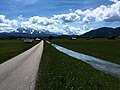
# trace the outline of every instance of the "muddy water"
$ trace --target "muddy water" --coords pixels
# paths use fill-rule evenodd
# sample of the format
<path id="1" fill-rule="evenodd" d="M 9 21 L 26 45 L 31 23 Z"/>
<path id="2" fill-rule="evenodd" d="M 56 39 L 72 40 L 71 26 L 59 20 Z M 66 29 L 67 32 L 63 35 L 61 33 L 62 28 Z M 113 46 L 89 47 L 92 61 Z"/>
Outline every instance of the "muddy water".
<path id="1" fill-rule="evenodd" d="M 120 65 L 110 62 L 97 58 L 87 55 L 73 51 L 65 48 L 57 45 L 55 44 L 51 44 L 51 45 L 61 52 L 62 52 L 70 56 L 83 61 L 87 63 L 93 67 L 94 68 L 100 71 L 104 72 L 108 74 L 112 74 L 111 75 L 116 77 L 120 79 Z M 47 41 L 49 44 L 51 43 Z"/>

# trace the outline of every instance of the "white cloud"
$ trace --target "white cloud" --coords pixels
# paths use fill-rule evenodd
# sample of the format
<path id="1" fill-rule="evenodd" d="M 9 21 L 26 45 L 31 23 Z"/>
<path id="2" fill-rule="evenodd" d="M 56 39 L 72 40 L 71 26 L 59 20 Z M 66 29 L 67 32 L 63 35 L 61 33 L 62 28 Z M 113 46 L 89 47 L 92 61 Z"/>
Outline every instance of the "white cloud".
<path id="1" fill-rule="evenodd" d="M 113 21 L 120 21 L 120 2 L 118 2 L 112 5 L 107 7 L 108 6 L 103 6 L 103 5 L 93 11 L 93 14 L 95 14 L 95 17 L 96 21 L 108 21 L 106 20 Z M 94 17 L 94 16 L 93 15 L 93 17 Z"/>
<path id="2" fill-rule="evenodd" d="M 84 23 L 90 23 L 90 22 L 87 16 L 83 18 L 82 21 Z"/>
<path id="3" fill-rule="evenodd" d="M 0 27 L 9 27 L 12 26 L 4 23 L 0 23 Z"/>
<path id="4" fill-rule="evenodd" d="M 7 18 L 3 15 L 0 15 L 0 23 L 5 24 L 12 26 L 12 25 L 17 26 L 18 26 L 18 21 L 14 19 L 13 20 L 5 19 Z"/>
<path id="5" fill-rule="evenodd" d="M 13 20 L 5 19 L 7 18 L 3 15 L 0 15 L 0 29 L 1 31 L 0 32 L 8 32 L 15 31 L 16 28 L 13 28 L 19 26 L 19 22 L 18 21 L 14 19 Z"/>
<path id="6" fill-rule="evenodd" d="M 80 10 L 81 9 L 75 10 L 73 13 L 73 11 L 67 14 L 61 14 L 55 15 L 54 14 L 53 19 L 57 20 L 61 23 L 67 23 L 72 22 L 73 24 L 73 22 L 77 23 L 75 22 L 79 23 L 77 22 L 82 23 L 88 23 L 96 21 L 97 22 L 105 21 L 109 22 L 120 21 L 120 1 L 117 0 L 117 2 L 111 5 L 105 6 L 106 5 L 102 5 L 94 9 L 88 9 L 84 11 Z"/>
<path id="7" fill-rule="evenodd" d="M 111 5 L 106 6 L 102 5 L 101 6 L 91 10 L 92 9 L 88 9 L 84 11 L 78 10 L 75 11 L 76 15 L 77 13 L 78 15 L 83 17 L 83 22 L 87 20 L 87 21 L 91 21 L 89 20 L 94 21 L 92 20 L 99 21 L 120 21 L 120 1 L 117 1 L 117 2 Z"/>
<path id="8" fill-rule="evenodd" d="M 4 15 L 0 15 L 0 23 L 3 23 L 5 19 L 5 16 Z"/>
<path id="9" fill-rule="evenodd" d="M 0 33 L 5 32 L 10 32 L 15 31 L 17 30 L 12 27 L 0 27 Z"/>
<path id="10" fill-rule="evenodd" d="M 58 21 L 51 19 L 49 19 L 45 17 L 34 16 L 30 18 L 29 17 L 29 21 L 34 24 L 42 25 L 46 26 L 52 24 L 54 24 Z"/>
<path id="11" fill-rule="evenodd" d="M 53 19 L 58 20 L 62 23 L 75 22 L 79 20 L 80 18 L 80 16 L 75 13 L 70 12 L 72 13 L 66 14 L 55 15 L 54 14 Z"/>
<path id="12" fill-rule="evenodd" d="M 84 30 L 83 30 L 80 28 L 68 25 L 65 25 L 63 26 L 64 34 L 73 35 L 71 34 L 78 35 L 83 34 Z"/>
<path id="13" fill-rule="evenodd" d="M 34 29 L 38 31 L 43 31 L 45 30 L 56 33 L 71 34 L 82 34 L 94 28 L 90 27 L 87 26 L 93 22 L 97 23 L 98 22 L 113 22 L 120 21 L 120 1 L 116 0 L 110 0 L 116 2 L 111 5 L 107 5 L 109 6 L 102 5 L 94 9 L 88 9 L 84 11 L 83 11 L 79 9 L 74 11 L 70 10 L 71 12 L 67 14 L 63 14 L 53 15 L 53 17 L 49 18 L 37 16 L 33 16 L 29 18 L 24 18 L 21 14 L 18 18 L 18 20 L 12 19 L 14 20 L 6 19 L 7 18 L 3 15 L 0 15 L 0 30 L 10 30 L 10 31 L 14 30 L 19 27 L 33 28 Z M 78 24 L 78 26 L 75 25 Z"/>
<path id="14" fill-rule="evenodd" d="M 19 20 L 23 20 L 23 18 L 24 20 L 23 15 L 22 15 L 18 16 L 18 18 Z"/>

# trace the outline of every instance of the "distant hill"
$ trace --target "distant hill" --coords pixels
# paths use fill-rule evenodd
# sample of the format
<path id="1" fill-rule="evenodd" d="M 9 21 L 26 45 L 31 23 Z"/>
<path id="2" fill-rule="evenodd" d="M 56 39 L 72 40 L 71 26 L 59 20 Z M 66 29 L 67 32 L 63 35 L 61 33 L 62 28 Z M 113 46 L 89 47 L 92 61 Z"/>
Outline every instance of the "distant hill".
<path id="1" fill-rule="evenodd" d="M 79 36 L 80 35 L 56 35 L 58 36 L 54 36 L 54 38 L 58 38 L 63 39 L 75 37 L 75 38 Z"/>
<path id="2" fill-rule="evenodd" d="M 50 36 L 48 34 L 42 33 L 38 34 L 34 34 L 22 33 L 0 33 L 0 37 L 43 37 Z"/>
<path id="3" fill-rule="evenodd" d="M 84 34 L 79 36 L 79 37 L 86 38 L 105 38 L 115 36 L 120 36 L 120 27 L 116 28 L 113 28 L 104 27 L 94 30 L 92 30 Z"/>

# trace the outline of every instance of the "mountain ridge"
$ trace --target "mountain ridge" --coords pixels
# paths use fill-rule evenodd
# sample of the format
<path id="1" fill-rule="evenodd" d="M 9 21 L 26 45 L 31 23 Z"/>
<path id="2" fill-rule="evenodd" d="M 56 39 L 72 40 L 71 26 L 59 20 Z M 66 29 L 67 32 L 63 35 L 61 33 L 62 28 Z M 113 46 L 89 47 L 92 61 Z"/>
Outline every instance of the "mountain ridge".
<path id="1" fill-rule="evenodd" d="M 102 27 L 94 30 L 92 30 L 81 35 L 78 37 L 87 38 L 106 38 L 114 36 L 117 37 L 115 36 L 120 36 L 120 27 L 115 28 L 107 27 Z"/>
<path id="2" fill-rule="evenodd" d="M 0 33 L 0 36 L 3 37 L 7 36 L 10 37 L 8 36 L 21 37 L 47 37 L 51 35 L 53 36 L 66 37 L 66 38 L 69 37 L 77 37 L 78 36 L 78 38 L 105 38 L 115 36 L 120 36 L 120 27 L 115 28 L 107 27 L 103 27 L 93 30 L 92 30 L 81 35 L 67 35 L 61 34 L 62 35 L 54 33 L 47 30 L 40 30 L 40 31 L 32 29 L 33 28 L 23 27 L 19 27 L 16 31 L 10 32 L 9 33 L 5 32 Z"/>

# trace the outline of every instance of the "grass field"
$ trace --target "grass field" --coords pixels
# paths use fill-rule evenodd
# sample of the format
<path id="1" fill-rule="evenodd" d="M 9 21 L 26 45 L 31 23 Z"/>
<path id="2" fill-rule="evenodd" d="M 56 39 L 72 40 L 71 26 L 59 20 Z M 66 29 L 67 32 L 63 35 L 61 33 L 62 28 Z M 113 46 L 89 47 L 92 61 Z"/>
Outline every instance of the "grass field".
<path id="1" fill-rule="evenodd" d="M 35 42 L 31 44 L 26 44 L 21 40 L 0 40 L 0 64 L 13 57 L 17 55 L 30 48 L 36 44 L 38 42 Z"/>
<path id="2" fill-rule="evenodd" d="M 94 39 L 90 40 L 82 39 L 72 40 L 66 39 L 62 40 L 64 39 L 59 39 L 55 40 L 52 40 L 52 42 L 59 45 L 75 51 L 89 55 L 90 55 L 106 60 L 119 64 L 120 64 L 120 39 L 113 40 L 103 39 Z"/>
<path id="3" fill-rule="evenodd" d="M 42 57 L 38 74 L 38 77 L 36 83 L 36 90 L 120 90 L 120 80 L 109 75 L 107 75 L 103 73 L 96 70 L 87 64 L 81 61 L 74 58 L 68 56 L 58 51 L 54 48 L 48 44 L 46 43 L 45 42 L 43 55 Z"/>

